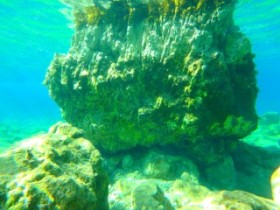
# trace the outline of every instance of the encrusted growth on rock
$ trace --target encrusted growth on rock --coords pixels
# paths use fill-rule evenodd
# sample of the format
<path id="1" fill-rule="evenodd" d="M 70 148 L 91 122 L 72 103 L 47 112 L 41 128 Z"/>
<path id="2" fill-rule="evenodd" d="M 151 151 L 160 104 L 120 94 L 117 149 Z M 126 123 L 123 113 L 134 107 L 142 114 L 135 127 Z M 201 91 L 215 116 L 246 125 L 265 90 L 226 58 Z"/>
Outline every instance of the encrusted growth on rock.
<path id="1" fill-rule="evenodd" d="M 107 195 L 108 197 L 108 176 L 104 169 L 102 160 L 99 151 L 94 148 L 91 142 L 81 136 L 81 131 L 67 124 L 58 124 L 51 128 L 50 133 L 39 136 L 35 136 L 27 140 L 22 141 L 16 148 L 11 149 L 0 155 L 0 209 L 5 209 L 9 210 L 16 209 L 59 209 L 63 210 L 72 209 L 107 210 L 108 206 Z"/>
<path id="2" fill-rule="evenodd" d="M 214 153 L 222 153 L 228 148 L 232 141 L 245 136 L 256 128 L 257 120 L 254 106 L 257 92 L 253 59 L 250 43 L 233 23 L 232 16 L 235 1 L 226 0 L 222 1 L 215 0 L 209 1 L 199 0 L 187 1 L 183 0 L 125 1 L 110 1 L 106 0 L 80 5 L 76 2 L 68 1 L 67 3 L 73 6 L 77 28 L 70 51 L 67 55 L 57 55 L 50 66 L 45 81 L 53 98 L 62 109 L 64 118 L 69 122 L 85 131 L 87 136 L 100 148 L 114 152 L 131 148 L 138 145 L 147 146 L 159 144 L 173 144 L 185 147 L 196 156 L 197 152 L 209 152 L 209 148 L 213 148 Z"/>

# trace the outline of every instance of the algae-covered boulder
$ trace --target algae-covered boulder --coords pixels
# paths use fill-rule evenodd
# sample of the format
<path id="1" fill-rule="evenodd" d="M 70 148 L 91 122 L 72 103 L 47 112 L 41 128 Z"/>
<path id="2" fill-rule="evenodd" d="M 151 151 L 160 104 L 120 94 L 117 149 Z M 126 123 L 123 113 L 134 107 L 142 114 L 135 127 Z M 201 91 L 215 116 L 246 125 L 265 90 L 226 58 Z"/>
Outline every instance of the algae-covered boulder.
<path id="1" fill-rule="evenodd" d="M 84 1 L 62 0 L 73 8 L 73 17 L 76 27 L 70 51 L 67 55 L 56 55 L 49 68 L 45 80 L 51 96 L 62 109 L 63 117 L 70 123 L 84 130 L 88 138 L 93 141 L 100 148 L 113 152 L 132 148 L 138 145 L 143 146 L 170 144 L 185 146 L 195 154 L 204 153 L 215 150 L 213 154 L 223 151 L 231 141 L 245 136 L 256 128 L 257 118 L 254 107 L 257 91 L 254 66 L 250 43 L 234 24 L 233 15 L 235 0 L 213 0 L 209 1 L 199 0 L 153 0 L 145 1 L 123 0 Z M 213 157 L 213 163 L 218 158 Z"/>
<path id="2" fill-rule="evenodd" d="M 77 129 L 65 124 L 54 126 L 49 133 L 44 135 L 36 136 L 21 142 L 14 148 L 0 155 L 0 209 L 5 209 L 9 210 L 16 209 L 55 209 L 68 210 L 73 209 L 80 210 L 84 209 L 93 210 L 104 210 L 108 209 L 108 204 L 107 200 L 108 192 L 108 177 L 103 168 L 101 156 L 97 150 L 92 146 L 91 142 L 81 137 L 81 132 Z"/>

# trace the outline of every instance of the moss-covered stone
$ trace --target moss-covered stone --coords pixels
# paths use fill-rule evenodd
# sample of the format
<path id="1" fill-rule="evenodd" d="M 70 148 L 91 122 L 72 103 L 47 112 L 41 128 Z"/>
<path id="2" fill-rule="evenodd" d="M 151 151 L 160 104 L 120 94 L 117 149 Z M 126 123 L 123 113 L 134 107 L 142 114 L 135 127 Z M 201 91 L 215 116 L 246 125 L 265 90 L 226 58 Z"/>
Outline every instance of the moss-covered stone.
<path id="1" fill-rule="evenodd" d="M 72 6 L 74 15 L 78 22 L 71 49 L 67 55 L 56 55 L 48 70 L 45 81 L 51 96 L 62 109 L 63 117 L 72 124 L 84 130 L 87 137 L 95 143 L 98 147 L 111 152 L 129 149 L 139 145 L 147 147 L 153 145 L 175 144 L 185 148 L 195 155 L 198 161 L 204 162 L 209 159 L 214 161 L 218 159 L 232 141 L 245 136 L 256 128 L 257 120 L 254 106 L 257 93 L 254 64 L 250 43 L 234 24 L 232 16 L 235 0 L 229 0 L 221 1 L 217 0 L 209 1 L 199 0 L 187 1 L 183 0 L 123 1 L 98 1 L 80 3 L 76 1 L 64 0 L 67 4 Z M 198 155 L 212 150 L 218 156 L 210 158 Z M 81 20 L 76 16 L 81 14 Z"/>
<path id="2" fill-rule="evenodd" d="M 66 124 L 59 124 L 52 128 L 49 134 L 33 137 L 27 140 L 22 141 L 15 147 L 0 155 L 0 209 L 5 209 L 9 210 L 18 209 L 59 209 L 63 210 L 76 209 L 107 210 L 108 206 L 107 198 L 108 194 L 108 176 L 104 170 L 102 160 L 100 154 L 92 145 L 89 141 L 77 135 L 79 130 Z"/>

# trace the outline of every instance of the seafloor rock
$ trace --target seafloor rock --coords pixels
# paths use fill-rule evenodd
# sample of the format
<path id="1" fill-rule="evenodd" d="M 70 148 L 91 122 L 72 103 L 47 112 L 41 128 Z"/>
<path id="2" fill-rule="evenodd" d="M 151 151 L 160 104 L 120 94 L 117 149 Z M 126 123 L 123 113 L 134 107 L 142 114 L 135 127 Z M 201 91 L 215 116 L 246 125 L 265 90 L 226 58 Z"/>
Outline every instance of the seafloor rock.
<path id="1" fill-rule="evenodd" d="M 200 185 L 190 185 L 177 179 L 169 190 L 169 194 L 170 200 L 177 210 L 220 210 L 218 209 L 227 210 L 242 210 L 275 210 L 280 208 L 276 203 L 271 200 L 259 197 L 247 192 L 237 190 L 235 191 L 212 191 Z"/>
<path id="2" fill-rule="evenodd" d="M 271 182 L 272 192 L 273 200 L 280 205 L 280 167 L 272 174 L 271 178 Z"/>
<path id="3" fill-rule="evenodd" d="M 147 179 L 158 179 L 165 180 L 169 181 L 181 178 L 190 183 L 199 183 L 200 174 L 198 169 L 196 165 L 186 156 L 182 154 L 172 154 L 172 152 L 164 150 L 157 148 L 148 148 L 150 149 L 136 150 L 130 151 L 130 154 L 125 154 L 111 155 L 107 157 L 105 155 L 106 163 L 106 167 L 110 176 L 112 181 L 117 181 L 121 183 L 118 179 L 122 179 L 127 174 L 138 174 L 138 178 Z"/>
<path id="4" fill-rule="evenodd" d="M 140 184 L 133 190 L 132 195 L 132 209 L 135 210 L 144 210 L 142 209 L 149 210 L 173 210 L 173 209 L 169 201 L 164 195 L 162 191 L 157 185 L 152 182 L 147 182 Z"/>
<path id="5" fill-rule="evenodd" d="M 226 191 L 216 192 L 212 194 L 214 195 L 209 196 L 211 201 L 209 207 L 205 206 L 204 210 L 205 209 L 210 210 L 222 209 L 229 210 L 237 209 L 248 210 L 277 210 L 280 208 L 277 204 L 270 200 L 262 198 L 246 192 L 236 190 L 238 191 Z"/>
<path id="6" fill-rule="evenodd" d="M 21 142 L 15 147 L 0 155 L 0 209 L 57 209 L 66 210 L 73 209 L 80 210 L 84 209 L 101 210 L 109 209 L 107 200 L 108 192 L 108 177 L 104 170 L 102 160 L 98 151 L 93 147 L 91 142 L 81 137 L 81 131 L 66 124 L 59 124 L 51 128 L 50 133 L 44 135 L 36 136 Z"/>
<path id="7" fill-rule="evenodd" d="M 62 0 L 73 8 L 74 20 L 76 25 L 76 29 L 71 48 L 67 55 L 56 55 L 48 70 L 45 81 L 51 96 L 61 108 L 64 118 L 72 124 L 84 130 L 89 138 L 99 147 L 112 152 L 132 148 L 138 145 L 147 146 L 159 144 L 175 144 L 188 148 L 200 162 L 214 162 L 218 160 L 231 141 L 245 136 L 256 128 L 257 118 L 254 107 L 257 91 L 254 66 L 250 43 L 234 24 L 233 15 L 235 0 L 217 0 L 213 1 L 195 0 L 191 1 L 181 0 L 154 0 L 144 1 L 122 0 L 84 1 Z"/>
<path id="8" fill-rule="evenodd" d="M 223 160 L 211 165 L 205 166 L 200 164 L 196 165 L 180 150 L 161 148 L 137 149 L 107 156 L 106 159 L 107 168 L 112 182 L 111 183 L 109 199 L 110 206 L 112 210 L 131 208 L 131 194 L 138 185 L 144 182 L 151 181 L 160 187 L 175 209 L 208 209 L 206 205 L 209 199 L 214 202 L 215 199 L 222 200 L 222 193 L 213 194 L 213 191 L 220 192 L 224 190 L 230 190 L 239 191 L 241 196 L 243 192 L 248 192 L 250 198 L 260 200 L 255 196 L 260 196 L 267 199 L 272 199 L 271 188 L 269 181 L 272 173 L 280 165 L 280 154 L 279 150 L 259 148 L 239 141 L 235 146 L 235 150 L 230 155 Z M 231 198 L 231 205 L 236 202 L 237 209 L 249 209 L 250 204 L 238 204 L 238 200 Z M 275 198 L 277 190 L 277 179 L 274 178 L 272 186 Z M 213 204 L 212 209 L 227 209 L 219 206 L 223 203 Z M 233 196 L 234 193 L 226 191 L 225 195 Z M 267 203 L 273 202 L 271 200 Z"/>
<path id="9" fill-rule="evenodd" d="M 198 169 L 194 163 L 189 159 L 186 157 L 178 155 L 170 155 L 165 152 L 161 152 L 158 150 L 153 150 L 155 151 L 150 151 L 146 154 L 142 160 L 144 162 L 143 167 L 143 171 L 144 175 L 148 178 L 153 178 L 167 180 L 174 180 L 183 176 L 185 180 L 188 180 L 189 182 L 198 183 L 199 181 L 199 173 Z"/>
<path id="10" fill-rule="evenodd" d="M 135 192 L 139 186 L 144 189 L 139 191 L 141 195 L 151 202 L 149 199 L 154 200 L 156 204 L 157 198 L 162 198 L 161 201 L 169 200 L 172 209 L 181 210 L 235 210 L 233 209 L 240 210 L 276 210 L 280 209 L 280 206 L 275 203 L 271 200 L 256 196 L 250 193 L 238 190 L 234 191 L 211 191 L 205 187 L 197 184 L 191 184 L 182 180 L 171 181 L 167 181 L 155 179 L 152 180 L 138 179 L 129 175 L 127 177 L 123 177 L 123 182 L 130 186 L 129 188 L 120 188 L 118 182 L 112 186 L 109 200 L 110 202 L 110 209 L 114 210 L 121 209 L 131 209 L 132 207 L 131 201 L 134 196 L 132 192 Z M 156 196 L 156 191 L 158 185 L 163 191 L 160 196 Z M 153 187 L 142 187 L 147 185 L 148 182 Z M 139 198 L 140 204 L 142 200 L 145 205 L 146 199 L 140 200 Z M 150 195 L 155 195 L 154 198 Z M 163 209 L 170 209 L 169 208 L 161 208 Z"/>

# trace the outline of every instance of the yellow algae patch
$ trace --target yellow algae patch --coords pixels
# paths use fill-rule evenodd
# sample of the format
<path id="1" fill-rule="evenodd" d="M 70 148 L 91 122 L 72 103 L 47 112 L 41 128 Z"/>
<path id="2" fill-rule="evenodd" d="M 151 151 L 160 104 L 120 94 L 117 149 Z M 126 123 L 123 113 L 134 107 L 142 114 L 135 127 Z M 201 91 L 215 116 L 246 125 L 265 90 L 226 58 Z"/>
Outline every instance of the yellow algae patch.
<path id="1" fill-rule="evenodd" d="M 101 10 L 97 7 L 95 6 L 91 6 L 89 7 L 85 7 L 85 12 L 88 25 L 89 24 L 96 24 L 94 23 L 98 22 L 99 19 L 102 14 Z"/>
<path id="2" fill-rule="evenodd" d="M 195 61 L 188 66 L 188 71 L 192 76 L 196 76 L 199 71 L 201 68 L 202 61 L 203 60 L 199 59 Z"/>
<path id="3" fill-rule="evenodd" d="M 100 19 L 101 16 L 104 15 L 104 12 L 99 8 L 95 6 L 87 6 L 89 7 L 85 7 L 81 10 L 76 11 L 73 13 L 75 26 L 78 28 L 79 27 L 83 25 L 89 24 L 90 25 L 96 24 Z"/>
<path id="4" fill-rule="evenodd" d="M 199 0 L 196 6 L 196 10 L 202 9 L 200 8 L 203 6 L 205 2 L 205 0 Z"/>

